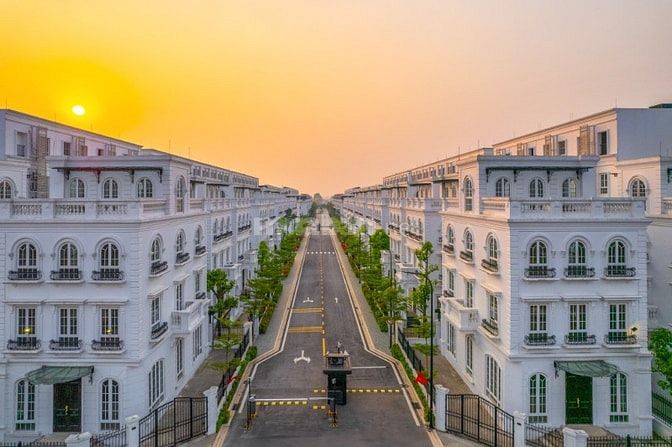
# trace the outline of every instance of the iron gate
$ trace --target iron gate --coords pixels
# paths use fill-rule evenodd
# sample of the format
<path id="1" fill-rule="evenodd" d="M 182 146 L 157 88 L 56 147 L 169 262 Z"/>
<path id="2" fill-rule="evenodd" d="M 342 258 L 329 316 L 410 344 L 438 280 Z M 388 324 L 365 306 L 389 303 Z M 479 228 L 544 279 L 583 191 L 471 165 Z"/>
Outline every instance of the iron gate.
<path id="1" fill-rule="evenodd" d="M 161 447 L 174 446 L 190 439 L 207 433 L 207 398 L 179 397 L 157 408 L 139 421 L 139 439 L 141 447 Z"/>
<path id="2" fill-rule="evenodd" d="M 514 425 L 514 420 L 513 416 L 505 412 L 491 402 L 477 395 L 457 395 L 447 394 L 446 399 L 446 430 L 464 436 L 491 447 L 513 447 Z"/>

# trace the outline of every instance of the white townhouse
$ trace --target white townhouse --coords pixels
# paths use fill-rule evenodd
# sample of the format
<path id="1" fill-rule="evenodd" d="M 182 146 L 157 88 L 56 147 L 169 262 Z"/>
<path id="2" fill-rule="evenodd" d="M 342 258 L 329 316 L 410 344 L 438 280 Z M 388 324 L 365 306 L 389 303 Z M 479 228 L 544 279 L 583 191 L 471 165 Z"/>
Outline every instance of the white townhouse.
<path id="1" fill-rule="evenodd" d="M 429 204 L 440 208 L 441 292 L 440 349 L 471 388 L 511 412 L 517 410 L 527 414 L 529 422 L 551 426 L 571 424 L 596 424 L 616 433 L 650 435 L 652 428 L 651 403 L 651 354 L 646 350 L 649 326 L 670 325 L 672 308 L 669 302 L 672 272 L 669 255 L 672 234 L 668 229 L 672 207 L 672 109 L 663 105 L 645 109 L 612 109 L 408 171 L 406 175 L 387 176 L 382 185 L 398 199 L 388 198 L 390 237 L 415 226 L 408 201 L 421 195 L 412 185 L 425 182 Z M 351 189 L 334 201 L 344 215 L 364 219 L 358 212 L 370 206 L 370 198 Z M 411 247 L 405 242 L 392 243 L 393 254 L 403 258 Z"/>
<path id="2" fill-rule="evenodd" d="M 253 177 L 9 110 L 0 111 L 0 347 L 0 393 L 6 397 L 0 404 L 0 439 L 28 440 L 52 432 L 97 432 L 118 428 L 128 415 L 145 415 L 154 407 L 175 397 L 207 356 L 211 331 L 208 310 L 211 301 L 205 288 L 208 269 L 224 268 L 235 281 L 238 294 L 255 272 L 257 247 L 262 239 L 274 245 L 278 219 L 289 211 L 301 215 L 309 205 L 294 189 L 263 186 Z"/>

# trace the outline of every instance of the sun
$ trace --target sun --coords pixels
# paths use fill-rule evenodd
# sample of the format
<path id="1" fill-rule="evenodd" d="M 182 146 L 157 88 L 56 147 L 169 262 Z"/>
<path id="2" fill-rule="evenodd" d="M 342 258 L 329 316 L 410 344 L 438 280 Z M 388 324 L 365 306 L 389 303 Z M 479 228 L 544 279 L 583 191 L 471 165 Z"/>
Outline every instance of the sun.
<path id="1" fill-rule="evenodd" d="M 81 105 L 75 105 L 72 107 L 72 111 L 74 115 L 79 116 L 83 116 L 86 112 L 85 108 Z"/>

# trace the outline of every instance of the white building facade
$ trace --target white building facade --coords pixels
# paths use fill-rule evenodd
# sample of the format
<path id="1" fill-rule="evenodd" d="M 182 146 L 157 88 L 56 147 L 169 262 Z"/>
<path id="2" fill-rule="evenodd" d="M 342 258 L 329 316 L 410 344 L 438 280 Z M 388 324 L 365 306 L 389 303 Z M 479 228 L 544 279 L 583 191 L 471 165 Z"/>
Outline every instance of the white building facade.
<path id="1" fill-rule="evenodd" d="M 212 303 L 206 290 L 207 270 L 222 267 L 236 283 L 236 293 L 240 293 L 255 272 L 257 247 L 262 240 L 277 244 L 276 223 L 283 214 L 306 214 L 310 201 L 293 189 L 259 186 L 257 178 L 190 160 L 5 109 L 0 112 L 0 277 L 4 279 L 0 291 L 0 389 L 5 398 L 0 406 L 0 439 L 30 439 L 52 432 L 96 432 L 118 428 L 130 414 L 146 415 L 155 406 L 174 398 L 208 355 L 211 337 L 208 307 Z"/>
<path id="2" fill-rule="evenodd" d="M 364 221 L 376 189 L 388 198 L 390 239 L 414 226 L 417 204 L 423 201 L 423 223 L 437 206 L 440 217 L 440 244 L 428 228 L 423 237 L 433 242 L 441 258 L 439 348 L 470 388 L 508 410 L 525 412 L 530 423 L 558 426 L 570 424 L 596 424 L 620 434 L 651 435 L 651 356 L 647 349 L 648 326 L 668 325 L 672 314 L 670 305 L 669 212 L 672 194 L 672 110 L 658 106 L 650 109 L 613 109 L 421 167 L 385 178 L 381 187 L 351 189 L 334 201 L 345 217 Z M 392 255 L 405 260 L 413 246 L 402 239 L 392 243 Z M 426 184 L 424 195 L 416 184 Z"/>

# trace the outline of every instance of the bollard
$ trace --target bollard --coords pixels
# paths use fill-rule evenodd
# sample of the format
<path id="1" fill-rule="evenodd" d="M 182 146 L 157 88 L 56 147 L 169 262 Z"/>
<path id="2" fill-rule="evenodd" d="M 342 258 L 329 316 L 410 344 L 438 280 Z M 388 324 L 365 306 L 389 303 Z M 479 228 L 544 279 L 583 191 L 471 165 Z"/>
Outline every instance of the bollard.
<path id="1" fill-rule="evenodd" d="M 435 428 L 440 431 L 446 431 L 446 396 L 450 390 L 439 384 L 435 385 L 435 394 L 434 398 L 435 402 Z"/>
<path id="2" fill-rule="evenodd" d="M 526 443 L 526 414 L 516 411 L 515 410 L 513 414 L 514 420 L 514 447 L 525 447 Z"/>
<path id="3" fill-rule="evenodd" d="M 69 435 L 65 440 L 66 447 L 89 447 L 91 440 L 92 434 L 88 432 L 84 432 L 82 433 Z"/>
<path id="4" fill-rule="evenodd" d="M 139 447 L 140 441 L 139 425 L 140 417 L 136 415 L 125 418 L 126 426 L 126 435 L 127 447 Z"/>

